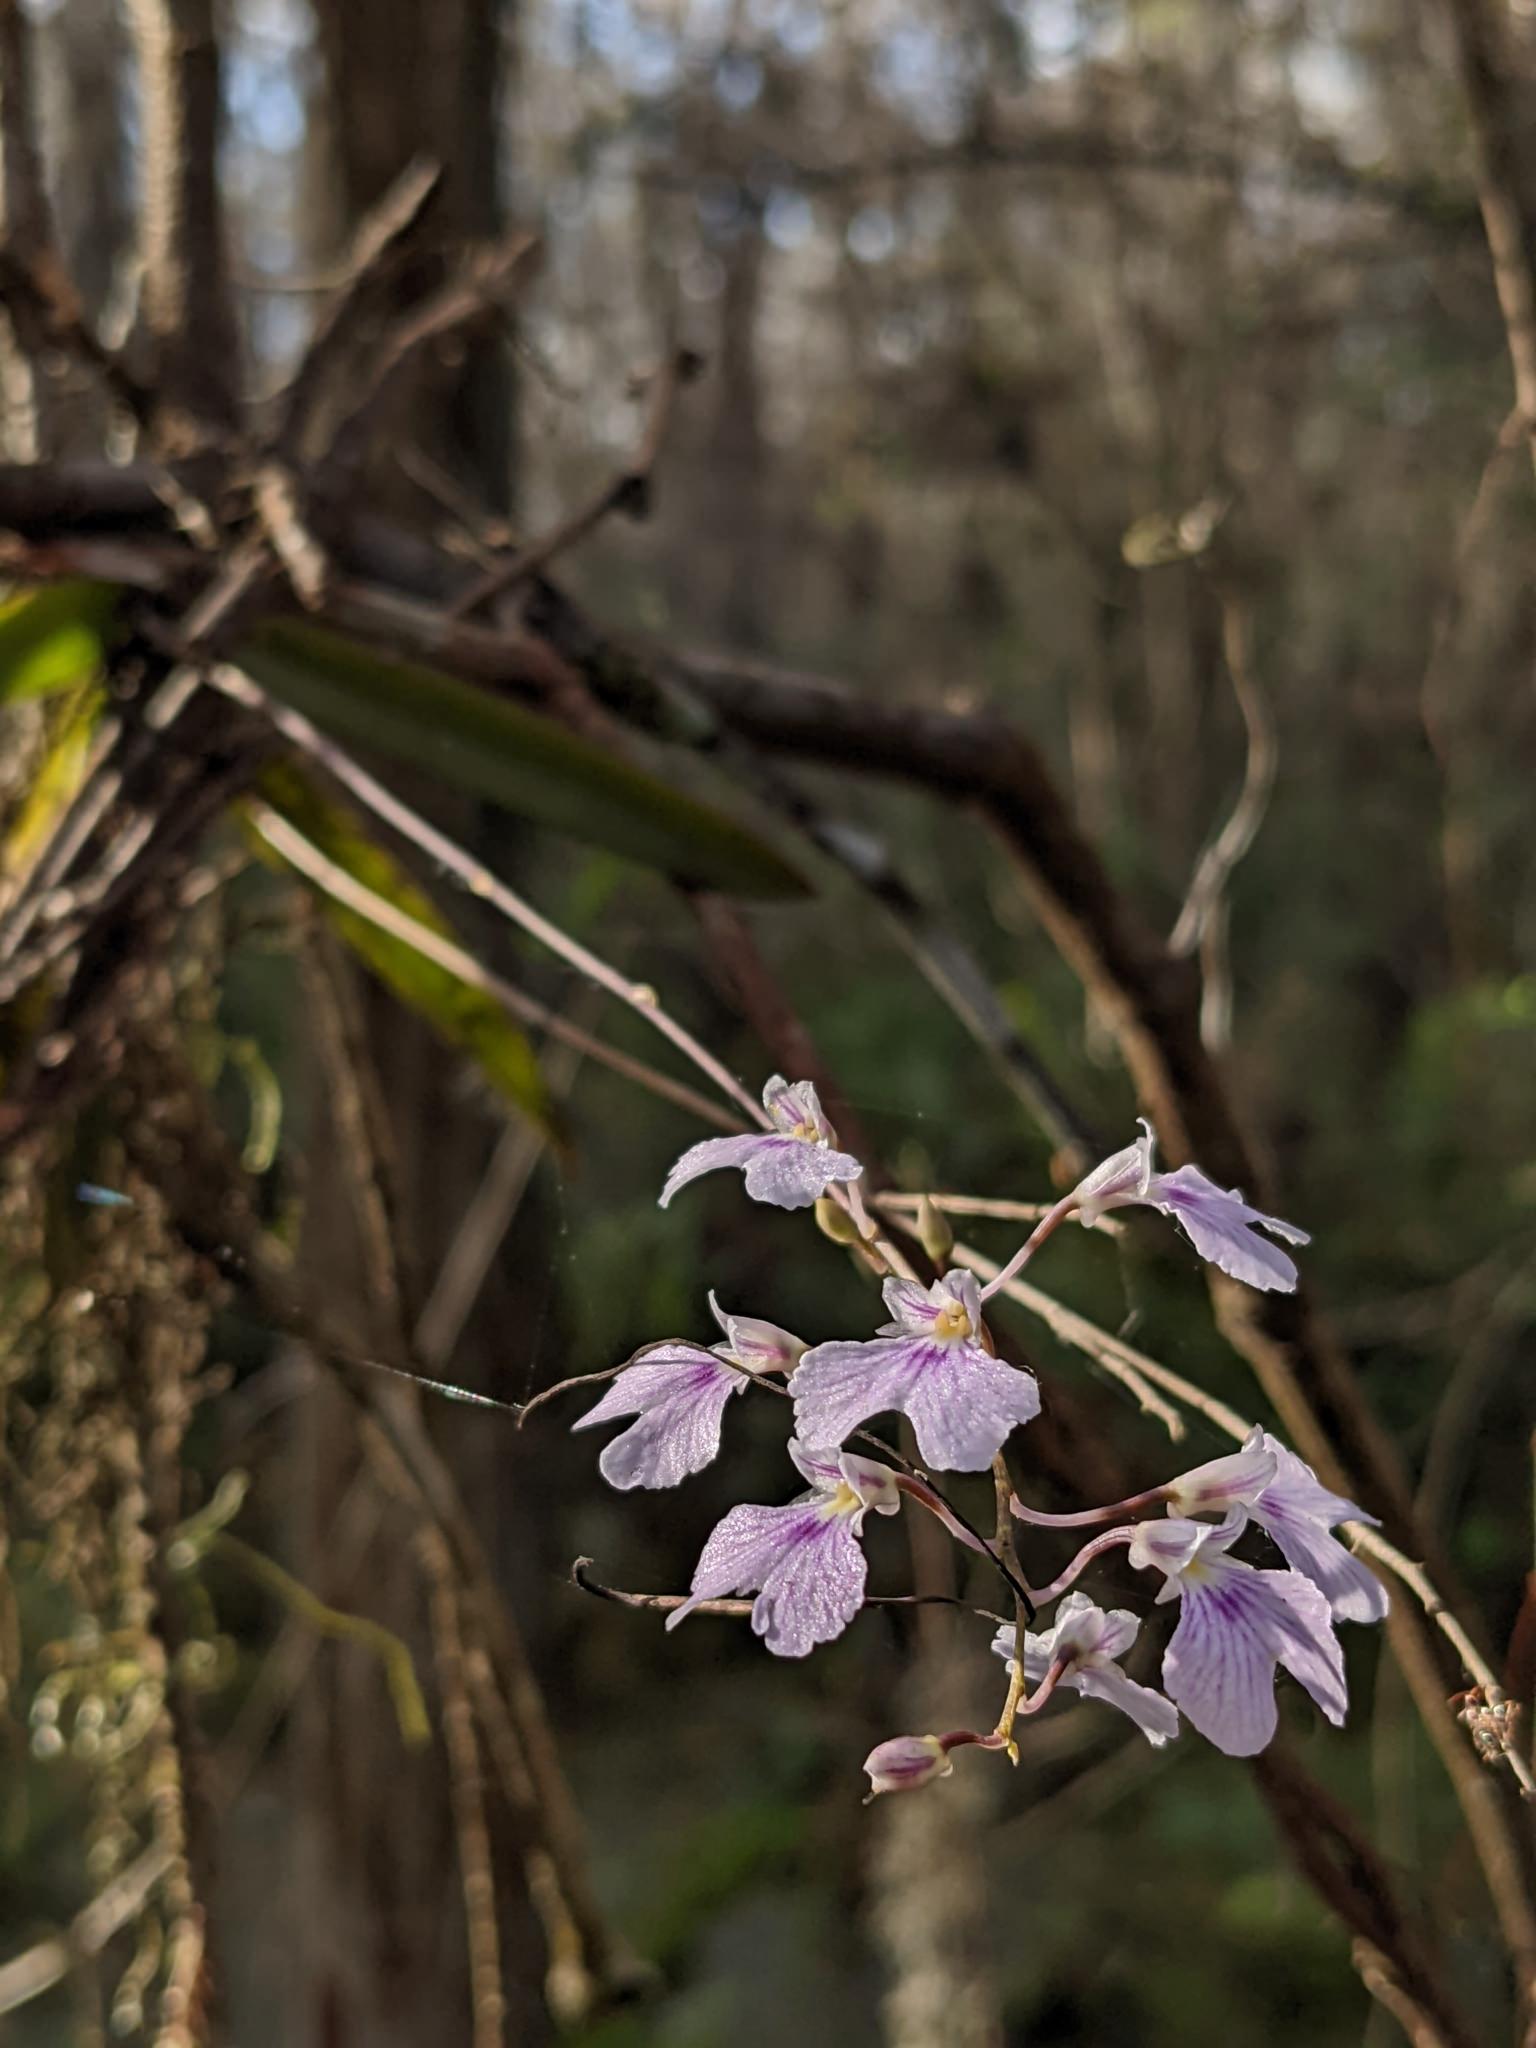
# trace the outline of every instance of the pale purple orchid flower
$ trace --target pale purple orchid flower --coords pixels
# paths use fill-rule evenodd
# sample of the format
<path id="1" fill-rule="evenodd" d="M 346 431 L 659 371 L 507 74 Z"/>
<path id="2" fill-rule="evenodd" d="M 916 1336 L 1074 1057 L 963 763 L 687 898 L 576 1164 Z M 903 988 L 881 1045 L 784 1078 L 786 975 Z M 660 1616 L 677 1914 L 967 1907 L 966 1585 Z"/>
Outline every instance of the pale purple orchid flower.
<path id="1" fill-rule="evenodd" d="M 790 1371 L 807 1349 L 802 1341 L 769 1322 L 725 1314 L 712 1291 L 709 1305 L 725 1333 L 725 1341 L 709 1348 L 686 1341 L 663 1341 L 648 1347 L 623 1369 L 595 1406 L 572 1427 L 578 1431 L 628 1415 L 639 1419 L 606 1446 L 599 1459 L 599 1471 L 615 1489 L 668 1488 L 706 1467 L 719 1452 L 724 1411 L 730 1398 L 750 1384 L 746 1374 Z"/>
<path id="2" fill-rule="evenodd" d="M 1183 1228 L 1200 1256 L 1230 1275 L 1261 1291 L 1294 1291 L 1298 1281 L 1297 1267 L 1287 1253 L 1257 1233 L 1256 1225 L 1293 1244 L 1309 1244 L 1309 1235 L 1294 1225 L 1250 1207 L 1238 1190 L 1222 1190 L 1196 1166 L 1187 1165 L 1165 1174 L 1151 1170 L 1155 1138 L 1150 1124 L 1142 1119 L 1143 1137 L 1096 1168 L 1074 1192 L 1073 1204 L 1081 1220 L 1088 1225 L 1109 1209 L 1139 1202 L 1174 1218 Z"/>
<path id="3" fill-rule="evenodd" d="M 708 1538 L 694 1573 L 689 1598 L 668 1617 L 666 1628 L 674 1628 L 704 1600 L 756 1592 L 751 1626 L 776 1656 L 799 1657 L 841 1634 L 862 1606 L 867 1567 L 860 1541 L 865 1513 L 895 1514 L 901 1505 L 894 1472 L 874 1461 L 837 1450 L 808 1450 L 791 1438 L 788 1452 L 811 1490 L 784 1506 L 740 1505 L 730 1510 Z"/>
<path id="4" fill-rule="evenodd" d="M 1166 1174 L 1152 1171 L 1155 1135 L 1149 1122 L 1141 1118 L 1143 1137 L 1104 1161 L 1046 1213 L 1024 1244 L 983 1289 L 983 1300 L 1006 1285 L 1061 1223 L 1074 1213 L 1089 1228 L 1111 1209 L 1138 1204 L 1152 1207 L 1179 1222 L 1200 1257 L 1259 1291 L 1295 1291 L 1299 1275 L 1293 1259 L 1258 1231 L 1257 1226 L 1298 1245 L 1310 1243 L 1310 1235 L 1288 1222 L 1252 1208 L 1237 1190 L 1222 1190 L 1196 1166 L 1186 1165 Z"/>
<path id="5" fill-rule="evenodd" d="M 926 1289 L 914 1281 L 888 1279 L 881 1290 L 895 1320 L 882 1326 L 873 1341 L 830 1341 L 808 1351 L 789 1381 L 799 1434 L 807 1441 L 840 1442 L 869 1418 L 894 1409 L 912 1421 L 922 1461 L 938 1469 L 973 1471 L 987 1468 L 1012 1430 L 1039 1414 L 1040 1395 L 1033 1375 L 997 1360 L 979 1340 L 983 1325 L 977 1280 L 968 1270 L 956 1268 Z"/>
<path id="6" fill-rule="evenodd" d="M 753 1199 L 787 1209 L 811 1207 L 832 1183 L 856 1181 L 864 1171 L 859 1160 L 836 1148 L 836 1136 L 820 1105 L 815 1087 L 809 1082 L 790 1083 L 776 1075 L 765 1086 L 762 1100 L 774 1129 L 702 1141 L 685 1151 L 670 1169 L 659 1203 L 664 1209 L 682 1186 L 706 1173 L 723 1168 L 743 1168 L 747 1194 Z"/>
<path id="7" fill-rule="evenodd" d="M 1388 1592 L 1378 1577 L 1330 1532 L 1335 1525 L 1349 1520 L 1376 1526 L 1376 1519 L 1364 1513 L 1357 1504 L 1323 1487 L 1307 1464 L 1261 1427 L 1253 1428 L 1239 1452 L 1209 1462 L 1174 1481 L 1166 1491 L 1169 1515 L 1181 1516 L 1243 1507 L 1272 1537 L 1291 1566 L 1325 1593 L 1335 1619 L 1366 1623 L 1381 1622 L 1389 1608 Z"/>
<path id="8" fill-rule="evenodd" d="M 1053 1628 L 1042 1633 L 1025 1633 L 1024 1676 L 1032 1685 L 1042 1683 L 1057 1664 L 1063 1667 L 1056 1683 L 1116 1707 L 1130 1718 L 1154 1747 L 1161 1747 L 1179 1734 L 1178 1711 L 1164 1695 L 1129 1678 L 1118 1665 L 1135 1640 L 1140 1626 L 1137 1617 L 1125 1610 L 1103 1611 L 1081 1593 L 1073 1593 L 1060 1603 Z M 998 1629 L 991 1648 L 1013 1668 L 1016 1657 L 1016 1628 L 1006 1624 Z"/>
<path id="9" fill-rule="evenodd" d="M 1132 1533 L 1128 1559 L 1136 1569 L 1156 1568 L 1166 1576 L 1157 1601 L 1180 1598 L 1183 1610 L 1164 1657 L 1162 1675 L 1165 1692 L 1198 1731 L 1229 1756 L 1255 1755 L 1271 1741 L 1277 1727 L 1276 1668 L 1282 1664 L 1308 1691 L 1330 1721 L 1341 1726 L 1348 1710 L 1344 1663 L 1325 1594 L 1300 1572 L 1260 1570 L 1227 1554 L 1248 1523 L 1244 1510 L 1236 1507 L 1220 1526 L 1175 1518 L 1140 1523 Z"/>

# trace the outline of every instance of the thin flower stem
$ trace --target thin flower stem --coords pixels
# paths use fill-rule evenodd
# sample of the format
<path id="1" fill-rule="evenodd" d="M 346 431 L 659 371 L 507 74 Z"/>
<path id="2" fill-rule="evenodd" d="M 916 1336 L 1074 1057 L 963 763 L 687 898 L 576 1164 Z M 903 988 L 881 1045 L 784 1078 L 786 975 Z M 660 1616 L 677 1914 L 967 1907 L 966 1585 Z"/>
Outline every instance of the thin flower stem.
<path id="1" fill-rule="evenodd" d="M 1032 1715 L 1045 1705 L 1070 1666 L 1067 1659 L 1059 1659 L 1053 1663 L 1033 1693 L 1021 1701 L 1016 1710 L 1016 1715 L 1020 1717 Z M 1019 1662 L 1022 1669 L 1022 1658 Z"/>
<path id="2" fill-rule="evenodd" d="M 1030 1509 L 1014 1494 L 1011 1500 L 1011 1511 L 1016 1518 L 1035 1526 L 1057 1528 L 1084 1527 L 1112 1521 L 1164 1502 L 1168 1497 L 1168 1488 L 1155 1488 L 1103 1507 L 1071 1513 L 1057 1514 Z"/>
<path id="3" fill-rule="evenodd" d="M 402 838 L 415 845 L 478 897 L 597 985 L 630 1007 L 690 1060 L 709 1079 L 760 1128 L 773 1129 L 772 1120 L 734 1075 L 661 1006 L 654 990 L 647 985 L 633 982 L 552 922 L 395 795 L 303 715 L 269 696 L 253 679 L 231 664 L 214 664 L 207 679 L 226 696 L 261 715 Z"/>
<path id="4" fill-rule="evenodd" d="M 1012 1257 L 979 1291 L 983 1301 L 1008 1284 L 1041 1246 L 1072 1213 L 1076 1206 L 1077 1198 L 1075 1191 L 1060 1200 L 1044 1215 L 1029 1236 Z"/>
<path id="5" fill-rule="evenodd" d="M 1137 1534 L 1134 1524 L 1109 1530 L 1089 1541 L 1059 1576 L 1044 1588 L 1032 1589 L 1032 1598 L 1037 1606 L 1044 1606 L 1069 1588 L 1094 1559 L 1112 1547 L 1130 1544 Z"/>
<path id="6" fill-rule="evenodd" d="M 987 1557 L 994 1564 L 998 1561 L 995 1549 L 967 1524 L 961 1521 L 943 1498 L 929 1483 L 906 1472 L 896 1477 L 896 1487 L 934 1515 L 957 1541 Z"/>

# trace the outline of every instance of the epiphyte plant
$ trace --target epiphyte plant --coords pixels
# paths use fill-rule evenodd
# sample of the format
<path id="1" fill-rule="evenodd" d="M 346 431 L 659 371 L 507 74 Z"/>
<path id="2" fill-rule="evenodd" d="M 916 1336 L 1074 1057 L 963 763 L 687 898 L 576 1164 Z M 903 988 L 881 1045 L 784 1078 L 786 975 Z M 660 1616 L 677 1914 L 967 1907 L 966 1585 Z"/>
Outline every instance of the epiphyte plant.
<path id="1" fill-rule="evenodd" d="M 1003 1446 L 1041 1411 L 1036 1376 L 998 1356 L 985 1309 L 1069 1217 L 1091 1226 L 1111 1209 L 1143 1204 L 1175 1220 L 1201 1258 L 1257 1290 L 1294 1291 L 1298 1268 L 1276 1239 L 1304 1246 L 1307 1233 L 1216 1185 L 1196 1165 L 1156 1172 L 1152 1126 L 1049 1206 L 1009 1262 L 986 1282 L 960 1265 L 925 1286 L 868 1215 L 860 1161 L 841 1149 L 812 1084 L 773 1077 L 762 1092 L 768 1129 L 691 1146 L 667 1175 L 662 1207 L 687 1183 L 716 1169 L 740 1169 L 748 1196 L 791 1211 L 816 1207 L 828 1233 L 858 1246 L 881 1282 L 889 1319 L 871 1336 L 807 1345 L 775 1323 L 710 1307 L 725 1336 L 712 1346 L 667 1339 L 637 1352 L 575 1429 L 633 1417 L 599 1457 L 600 1472 L 615 1488 L 673 1487 L 717 1457 L 732 1395 L 769 1387 L 793 1404 L 789 1455 L 806 1488 L 786 1503 L 734 1505 L 707 1538 L 686 1596 L 646 1602 L 669 1608 L 669 1630 L 700 1608 L 751 1596 L 750 1624 L 772 1654 L 799 1658 L 842 1633 L 867 1603 L 862 1531 L 868 1513 L 896 1515 L 906 1501 L 936 1516 L 956 1541 L 986 1556 L 1010 1586 L 1016 1621 L 997 1627 L 990 1647 L 1008 1670 L 1006 1696 L 995 1728 L 889 1737 L 866 1758 L 871 1796 L 920 1788 L 950 1774 L 957 1748 L 1002 1751 L 1017 1760 L 1017 1726 L 1060 1693 L 1118 1708 L 1158 1747 L 1189 1725 L 1229 1756 L 1260 1752 L 1276 1733 L 1278 1671 L 1290 1673 L 1336 1726 L 1348 1711 L 1339 1622 L 1377 1623 L 1388 1610 L 1384 1585 L 1332 1532 L 1373 1518 L 1320 1484 L 1310 1466 L 1259 1427 L 1239 1448 L 1125 1500 L 1060 1515 L 1035 1510 L 1011 1488 Z M 1018 1523 L 1032 1530 L 1097 1529 L 1050 1583 L 1033 1587 L 1022 1577 L 1009 1527 L 984 1538 L 928 1475 L 991 1469 Z M 1136 1613 L 1099 1607 L 1077 1583 L 1114 1549 L 1157 1585 L 1151 1607 L 1177 1601 L 1180 1615 L 1163 1651 L 1160 1691 L 1131 1679 L 1119 1665 L 1142 1628 Z M 866 1427 L 893 1411 L 911 1423 L 921 1468 Z M 1281 1553 L 1281 1568 L 1235 1554 L 1266 1539 Z"/>

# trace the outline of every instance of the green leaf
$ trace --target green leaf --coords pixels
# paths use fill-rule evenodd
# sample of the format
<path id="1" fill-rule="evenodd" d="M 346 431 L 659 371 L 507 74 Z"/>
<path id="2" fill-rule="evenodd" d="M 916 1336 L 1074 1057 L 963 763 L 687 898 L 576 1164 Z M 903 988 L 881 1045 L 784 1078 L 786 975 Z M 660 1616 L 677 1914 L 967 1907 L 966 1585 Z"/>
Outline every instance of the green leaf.
<path id="1" fill-rule="evenodd" d="M 48 730 L 43 752 L 29 779 L 0 848 L 0 873 L 11 876 L 23 872 L 37 855 L 51 830 L 81 788 L 104 701 L 102 690 L 93 682 L 82 685 L 50 709 Z"/>
<path id="2" fill-rule="evenodd" d="M 325 910 L 337 933 L 402 1001 L 426 1019 L 446 1040 L 472 1057 L 497 1091 L 550 1136 L 558 1136 L 535 1053 L 527 1037 L 494 999 L 353 911 L 325 897 Z M 281 765 L 267 769 L 260 786 L 266 801 L 339 868 L 416 921 L 447 937 L 457 937 L 427 896 L 412 882 L 392 855 L 366 835 L 347 808 L 331 801 L 293 768 Z"/>
<path id="3" fill-rule="evenodd" d="M 393 755 L 525 817 L 697 885 L 741 896 L 780 898 L 808 893 L 808 881 L 775 847 L 724 813 L 682 793 L 539 714 L 429 666 L 399 661 L 301 620 L 264 622 L 238 650 L 235 658 L 259 684 L 339 737 Z"/>
<path id="4" fill-rule="evenodd" d="M 13 702 L 43 696 L 88 678 L 102 668 L 107 635 L 120 595 L 118 586 L 82 579 L 67 579 L 17 590 L 0 602 L 0 702 Z"/>

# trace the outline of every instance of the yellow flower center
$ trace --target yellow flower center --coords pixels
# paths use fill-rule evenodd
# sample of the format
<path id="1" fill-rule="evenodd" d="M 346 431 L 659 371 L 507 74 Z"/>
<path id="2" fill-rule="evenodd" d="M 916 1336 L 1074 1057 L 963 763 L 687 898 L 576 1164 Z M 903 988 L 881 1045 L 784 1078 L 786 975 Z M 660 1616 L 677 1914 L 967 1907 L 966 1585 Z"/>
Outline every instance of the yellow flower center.
<path id="1" fill-rule="evenodd" d="M 815 1143 L 820 1141 L 820 1135 L 814 1124 L 808 1121 L 802 1121 L 795 1126 L 791 1134 L 795 1138 L 803 1141 Z"/>
<path id="2" fill-rule="evenodd" d="M 828 1518 L 855 1514 L 865 1505 L 857 1490 L 844 1479 L 839 1484 L 835 1492 L 827 1499 L 823 1511 Z"/>
<path id="3" fill-rule="evenodd" d="M 951 1301 L 939 1311 L 935 1319 L 934 1334 L 942 1339 L 970 1337 L 973 1328 L 969 1314 L 963 1305 L 956 1301 Z"/>

